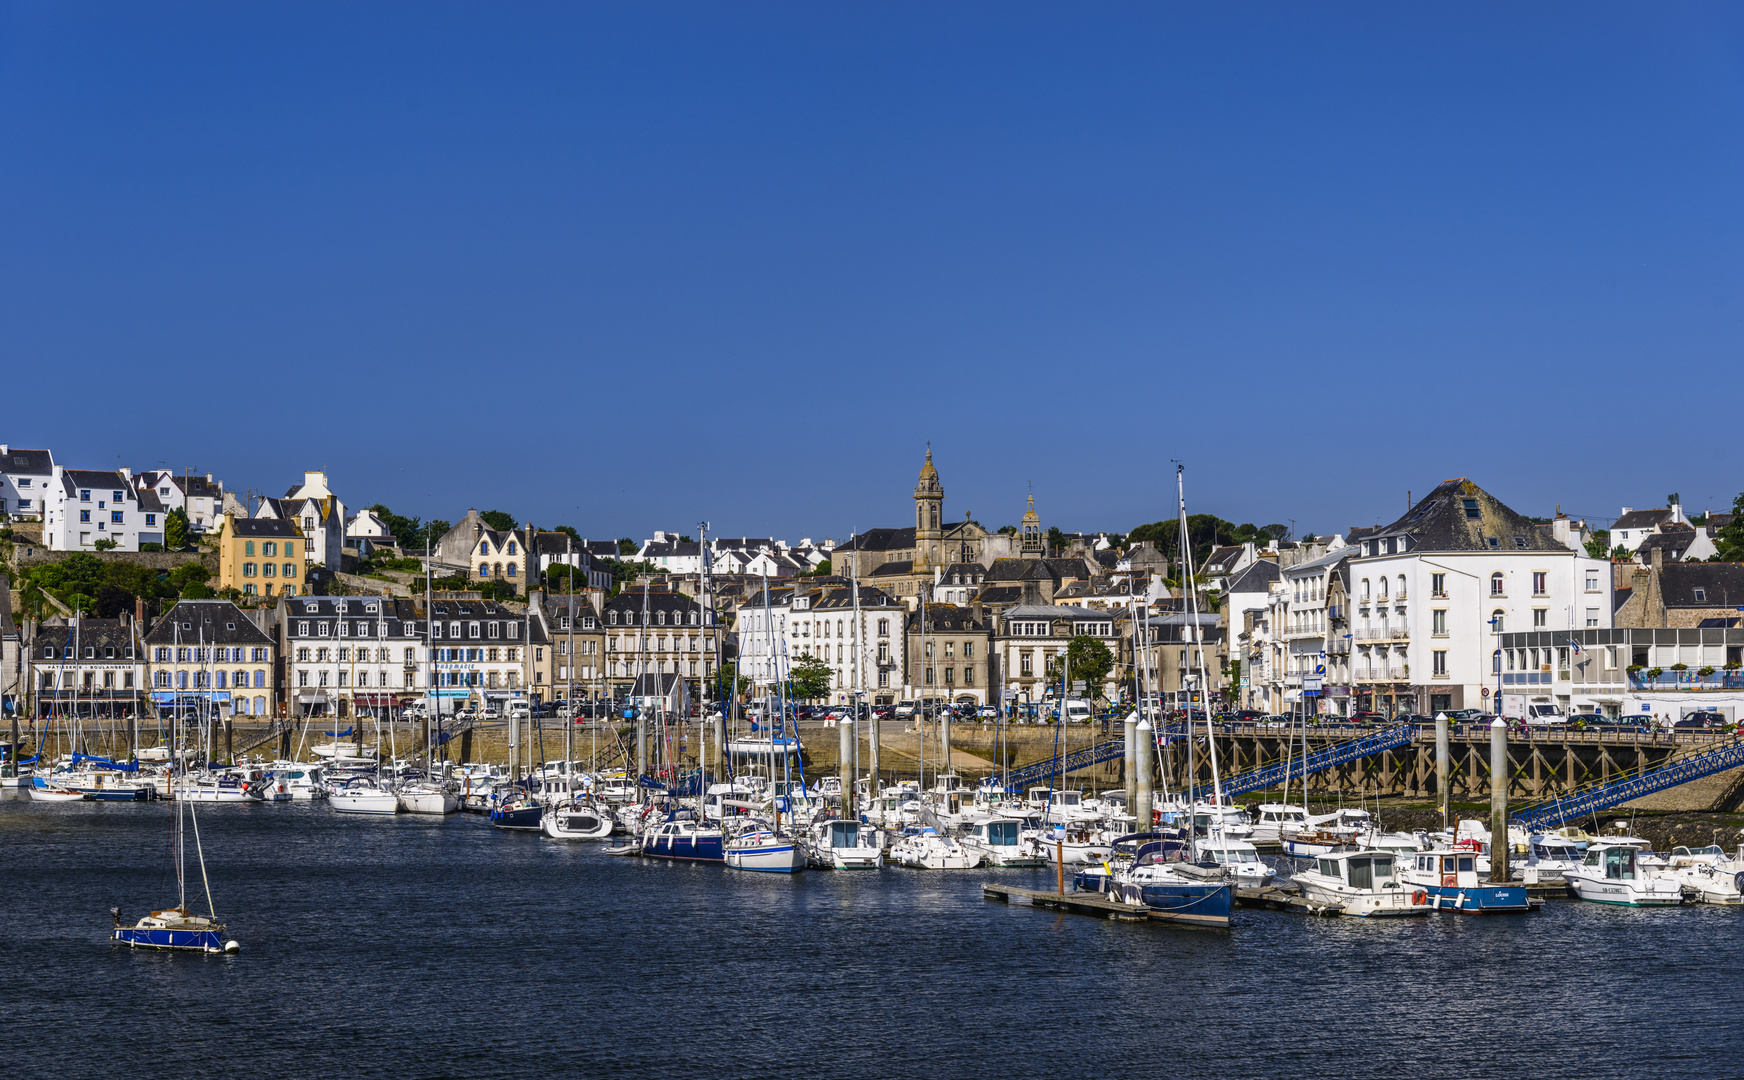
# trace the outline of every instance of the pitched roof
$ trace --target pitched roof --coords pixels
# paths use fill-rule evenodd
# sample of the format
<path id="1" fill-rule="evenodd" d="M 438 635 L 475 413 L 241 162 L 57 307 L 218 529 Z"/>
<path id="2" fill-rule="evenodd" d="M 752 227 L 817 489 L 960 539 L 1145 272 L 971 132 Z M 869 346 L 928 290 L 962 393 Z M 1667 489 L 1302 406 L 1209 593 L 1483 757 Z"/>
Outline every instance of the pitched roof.
<path id="1" fill-rule="evenodd" d="M 875 528 L 851 537 L 836 548 L 841 551 L 883 551 L 912 549 L 915 545 L 915 527 L 905 528 Z"/>
<path id="2" fill-rule="evenodd" d="M 9 447 L 4 455 L 0 455 L 0 472 L 17 475 L 52 475 L 53 468 L 52 453 L 46 449 L 30 449 Z"/>
<path id="3" fill-rule="evenodd" d="M 929 603 L 926 607 L 926 632 L 986 632 L 989 628 L 986 618 L 976 621 L 970 608 L 956 605 Z M 920 611 L 908 613 L 904 627 L 911 632 L 920 633 Z"/>
<path id="4" fill-rule="evenodd" d="M 1732 608 L 1744 606 L 1744 563 L 1668 563 L 1659 574 L 1663 601 L 1667 607 Z M 1698 598 L 1698 588 L 1703 594 Z"/>
<path id="5" fill-rule="evenodd" d="M 1407 550 L 1433 552 L 1504 550 L 1566 551 L 1570 550 L 1533 526 L 1534 524 L 1464 477 L 1444 481 L 1411 508 L 1403 517 L 1377 531 L 1376 538 L 1407 538 Z"/>
<path id="6" fill-rule="evenodd" d="M 1246 592 L 1268 592 L 1270 583 L 1280 580 L 1281 575 L 1275 562 L 1268 559 L 1261 559 L 1246 568 L 1229 584 L 1227 591 L 1231 593 Z"/>
<path id="7" fill-rule="evenodd" d="M 911 574 L 913 570 L 913 560 L 894 560 L 885 563 L 872 572 L 871 576 L 894 576 Z"/>
<path id="8" fill-rule="evenodd" d="M 88 647 L 100 650 L 111 647 L 122 649 L 133 643 L 133 633 L 119 619 L 98 619 L 86 618 L 80 620 L 77 629 L 77 640 L 81 649 Z M 58 654 L 75 640 L 75 627 L 66 623 L 45 623 L 39 627 L 32 646 L 40 657 L 44 648 L 52 646 Z"/>
<path id="9" fill-rule="evenodd" d="M 1614 530 L 1648 529 L 1661 524 L 1671 519 L 1673 513 L 1668 507 L 1659 509 L 1633 510 L 1620 516 L 1610 527 Z"/>
<path id="10" fill-rule="evenodd" d="M 294 521 L 276 518 L 246 519 L 230 514 L 226 519 L 232 536 L 255 538 L 301 538 L 300 530 Z"/>
<path id="11" fill-rule="evenodd" d="M 77 470 L 67 469 L 62 472 L 63 486 L 70 495 L 80 488 L 107 488 L 113 490 L 125 489 L 129 494 L 134 494 L 133 485 L 117 471 L 95 470 Z"/>
<path id="12" fill-rule="evenodd" d="M 202 642 L 215 645 L 236 644 L 272 645 L 274 639 L 261 629 L 232 602 L 225 600 L 184 600 L 177 601 L 175 606 L 151 628 L 144 638 L 150 644 L 197 644 Z"/>

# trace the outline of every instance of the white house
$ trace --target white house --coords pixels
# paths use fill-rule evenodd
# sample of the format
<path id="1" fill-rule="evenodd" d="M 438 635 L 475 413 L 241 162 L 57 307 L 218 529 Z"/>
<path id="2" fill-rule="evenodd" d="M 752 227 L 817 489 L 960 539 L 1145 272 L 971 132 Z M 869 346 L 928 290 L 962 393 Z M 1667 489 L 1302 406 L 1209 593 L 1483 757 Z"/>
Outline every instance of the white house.
<path id="1" fill-rule="evenodd" d="M 1493 688 L 1503 662 L 1500 633 L 1528 630 L 1560 632 L 1611 627 L 1611 563 L 1564 546 L 1467 479 L 1446 480 L 1397 521 L 1363 538 L 1349 565 L 1354 646 L 1352 656 L 1358 708 L 1390 713 L 1488 707 L 1483 690 Z"/>
<path id="2" fill-rule="evenodd" d="M 46 449 L 26 449 L 0 444 L 0 519 L 42 520 L 50 481 L 54 473 L 53 453 Z"/>
<path id="3" fill-rule="evenodd" d="M 338 569 L 345 538 L 346 506 L 328 488 L 328 479 L 323 471 L 305 472 L 304 484 L 290 488 L 284 498 L 265 498 L 255 510 L 254 517 L 290 520 L 298 523 L 307 542 L 310 563 Z"/>
<path id="4" fill-rule="evenodd" d="M 1609 534 L 1610 545 L 1614 548 L 1620 546 L 1632 555 L 1649 537 L 1657 534 L 1668 525 L 1676 524 L 1685 525 L 1689 524 L 1680 506 L 1674 503 L 1668 508 L 1637 510 L 1627 506 L 1621 507 L 1620 515 L 1612 525 Z"/>
<path id="5" fill-rule="evenodd" d="M 832 701 L 842 701 L 856 686 L 856 678 L 875 703 L 889 703 L 902 688 L 901 664 L 903 655 L 905 606 L 874 586 L 859 585 L 859 650 L 855 649 L 852 587 L 838 584 L 771 583 L 766 611 L 761 590 L 753 590 L 750 600 L 737 608 L 740 671 L 763 691 L 805 657 L 815 657 L 832 666 Z"/>
<path id="6" fill-rule="evenodd" d="M 679 575 L 699 575 L 702 570 L 702 548 L 699 542 L 682 538 L 678 535 L 656 530 L 652 539 L 645 541 L 634 558 L 657 565 L 662 572 Z"/>
<path id="7" fill-rule="evenodd" d="M 70 470 L 56 465 L 50 479 L 45 511 L 44 540 L 50 550 L 73 551 L 93 551 L 100 542 L 111 541 L 116 550 L 138 552 L 142 529 L 161 533 L 161 514 L 142 510 L 129 470 L 109 471 Z"/>
<path id="8" fill-rule="evenodd" d="M 196 533 L 217 530 L 224 510 L 225 494 L 222 484 L 214 481 L 211 473 L 203 475 L 177 474 L 168 469 L 143 470 L 137 476 L 136 486 L 142 491 L 151 489 L 167 514 L 181 508 L 188 518 L 191 531 Z"/>

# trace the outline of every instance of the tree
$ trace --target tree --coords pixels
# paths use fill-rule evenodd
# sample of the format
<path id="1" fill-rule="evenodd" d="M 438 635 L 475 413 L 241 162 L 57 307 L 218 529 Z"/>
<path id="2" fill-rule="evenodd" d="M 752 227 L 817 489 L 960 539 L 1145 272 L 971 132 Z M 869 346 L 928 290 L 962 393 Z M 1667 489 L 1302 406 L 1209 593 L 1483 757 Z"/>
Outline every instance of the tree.
<path id="1" fill-rule="evenodd" d="M 1283 541 L 1288 537 L 1290 531 L 1287 525 L 1279 523 L 1273 523 L 1262 527 L 1259 532 L 1272 540 Z"/>
<path id="2" fill-rule="evenodd" d="M 1007 524 L 1000 527 L 995 532 L 1001 535 L 1017 535 L 1019 530 L 1016 526 Z"/>
<path id="3" fill-rule="evenodd" d="M 749 677 L 739 674 L 734 663 L 730 661 L 722 663 L 712 686 L 712 692 L 719 695 L 725 687 L 727 693 L 735 698 L 741 697 L 751 689 L 752 681 Z"/>
<path id="4" fill-rule="evenodd" d="M 497 510 L 490 510 L 481 514 L 480 519 L 493 530 L 500 532 L 512 531 L 517 527 L 517 523 L 513 517 L 507 513 Z"/>
<path id="5" fill-rule="evenodd" d="M 184 509 L 177 507 L 165 517 L 165 547 L 172 551 L 179 551 L 187 546 L 190 522 Z"/>
<path id="6" fill-rule="evenodd" d="M 1721 561 L 1730 562 L 1744 561 L 1744 493 L 1740 493 L 1733 503 L 1731 520 L 1717 530 L 1715 534 L 1716 554 Z"/>
<path id="7" fill-rule="evenodd" d="M 396 543 L 403 550 L 409 551 L 421 548 L 425 542 L 424 525 L 418 517 L 405 517 L 394 513 L 384 504 L 377 503 L 368 507 L 388 528 Z"/>
<path id="8" fill-rule="evenodd" d="M 1603 536 L 1595 533 L 1584 544 L 1585 551 L 1592 559 L 1608 559 L 1607 539 Z"/>
<path id="9" fill-rule="evenodd" d="M 437 542 L 451 530 L 453 526 L 449 521 L 441 519 L 433 519 L 425 526 L 423 542 L 433 550 Z"/>
<path id="10" fill-rule="evenodd" d="M 1062 530 L 1057 527 L 1049 527 L 1047 534 L 1047 540 L 1049 549 L 1055 552 L 1062 552 L 1068 547 L 1069 542 Z"/>
<path id="11" fill-rule="evenodd" d="M 135 604 L 135 595 L 119 585 L 109 583 L 102 586 L 97 593 L 95 608 L 96 617 L 102 619 L 115 619 L 124 613 L 133 611 Z"/>
<path id="12" fill-rule="evenodd" d="M 1067 666 L 1065 680 L 1069 686 L 1074 681 L 1084 681 L 1093 696 L 1100 697 L 1103 681 L 1112 669 L 1114 660 L 1110 651 L 1100 639 L 1086 635 L 1078 635 L 1069 640 L 1065 656 Z M 1057 658 L 1050 667 L 1050 680 L 1059 680 L 1060 674 Z"/>
<path id="13" fill-rule="evenodd" d="M 637 554 L 641 546 L 631 539 L 626 537 L 618 539 L 617 543 L 620 556 L 628 556 Z"/>
<path id="14" fill-rule="evenodd" d="M 578 531 L 575 527 L 568 525 L 559 525 L 555 527 L 554 531 L 566 534 L 579 543 L 582 539 Z"/>
<path id="15" fill-rule="evenodd" d="M 799 573 L 797 577 L 814 577 L 830 575 L 832 572 L 832 565 L 831 561 L 826 559 L 821 561 L 816 567 L 810 570 Z"/>
<path id="16" fill-rule="evenodd" d="M 97 541 L 92 545 L 95 551 L 108 551 L 113 550 L 119 546 L 119 542 L 112 538 L 105 538 Z"/>
<path id="17" fill-rule="evenodd" d="M 169 583 L 179 591 L 181 597 L 185 599 L 195 599 L 210 598 L 212 593 L 205 585 L 211 574 L 201 562 L 190 562 L 174 568 L 168 576 Z"/>
<path id="18" fill-rule="evenodd" d="M 834 672 L 830 666 L 816 657 L 808 656 L 803 658 L 790 669 L 790 682 L 793 696 L 796 700 L 811 701 L 826 697 L 830 690 L 830 679 Z"/>

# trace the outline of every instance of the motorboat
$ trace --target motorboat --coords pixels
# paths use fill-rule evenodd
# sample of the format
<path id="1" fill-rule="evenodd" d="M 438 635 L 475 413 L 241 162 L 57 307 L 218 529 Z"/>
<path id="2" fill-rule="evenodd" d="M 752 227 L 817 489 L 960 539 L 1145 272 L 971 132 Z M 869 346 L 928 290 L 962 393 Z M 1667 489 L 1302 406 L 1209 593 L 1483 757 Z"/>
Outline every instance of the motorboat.
<path id="1" fill-rule="evenodd" d="M 192 773 L 181 776 L 173 785 L 174 798 L 199 803 L 240 803 L 258 800 L 250 792 L 250 782 L 240 770 L 226 770 L 213 773 Z"/>
<path id="2" fill-rule="evenodd" d="M 1128 834 L 1115 838 L 1110 844 L 1110 854 L 1106 860 L 1088 865 L 1074 876 L 1074 890 L 1108 893 L 1126 873 L 1142 861 L 1179 861 L 1185 849 L 1185 841 L 1172 831 L 1153 831 Z"/>
<path id="3" fill-rule="evenodd" d="M 1262 860 L 1255 845 L 1244 840 L 1224 838 L 1198 842 L 1197 853 L 1200 864 L 1214 863 L 1223 868 L 1236 885 L 1243 888 L 1257 889 L 1266 885 L 1273 876 L 1273 869 Z"/>
<path id="4" fill-rule="evenodd" d="M 342 741 L 335 741 L 327 743 L 312 745 L 309 752 L 316 757 L 341 765 L 373 765 L 377 759 L 379 747 L 375 746 L 361 747 L 351 743 Z"/>
<path id="5" fill-rule="evenodd" d="M 1383 832 L 1376 826 L 1358 832 L 1355 838 L 1356 849 L 1371 851 L 1382 851 L 1401 857 L 1413 856 L 1424 848 L 1424 841 L 1418 834 L 1409 832 Z"/>
<path id="6" fill-rule="evenodd" d="M 122 926 L 123 917 L 118 909 L 111 908 L 114 925 L 112 941 L 137 948 L 195 951 L 205 953 L 236 953 L 241 948 L 236 941 L 224 939 L 225 926 L 209 919 L 191 914 L 184 906 L 153 912 L 141 918 L 133 926 Z"/>
<path id="7" fill-rule="evenodd" d="M 1069 826 L 1094 824 L 1100 821 L 1100 814 L 1084 805 L 1082 792 L 1073 790 L 1054 791 L 1043 809 L 1043 822 L 1047 825 L 1065 825 Z"/>
<path id="8" fill-rule="evenodd" d="M 1282 804 L 1261 804 L 1256 808 L 1252 834 L 1247 838 L 1256 843 L 1274 844 L 1281 843 L 1284 837 L 1304 830 L 1307 826 L 1307 812 L 1305 807 Z"/>
<path id="9" fill-rule="evenodd" d="M 1255 830 L 1242 808 L 1214 803 L 1196 802 L 1191 815 L 1196 834 L 1200 836 L 1217 837 L 1245 840 L 1251 840 Z"/>
<path id="10" fill-rule="evenodd" d="M 397 793 L 401 808 L 409 813 L 444 815 L 458 811 L 460 799 L 453 787 L 439 781 L 426 780 L 412 782 L 401 787 Z"/>
<path id="11" fill-rule="evenodd" d="M 1570 887 L 1580 899 L 1592 902 L 1629 906 L 1669 906 L 1683 903 L 1683 883 L 1671 874 L 1655 871 L 1640 865 L 1641 851 L 1632 844 L 1596 842 L 1589 845 L 1579 867 L 1565 875 Z"/>
<path id="12" fill-rule="evenodd" d="M 1665 873 L 1681 882 L 1686 897 L 1701 903 L 1724 905 L 1738 905 L 1744 902 L 1744 860 L 1730 858 L 1718 845 L 1691 848 L 1683 845 L 1674 848 L 1667 860 Z"/>
<path id="13" fill-rule="evenodd" d="M 58 771 L 48 774 L 35 774 L 30 779 L 32 796 L 35 800 L 39 792 L 51 792 L 51 797 L 36 801 L 75 801 L 60 796 L 59 792 L 74 791 L 82 801 L 117 801 L 124 802 L 147 801 L 153 793 L 149 786 L 133 783 L 131 778 L 118 773 L 94 770 Z"/>
<path id="14" fill-rule="evenodd" d="M 788 833 L 764 827 L 742 832 L 725 841 L 723 848 L 724 863 L 728 868 L 755 872 L 791 874 L 806 867 L 805 853 Z"/>
<path id="15" fill-rule="evenodd" d="M 378 787 L 373 779 L 357 778 L 343 785 L 330 787 L 327 802 L 333 810 L 344 813 L 379 815 L 391 815 L 399 812 L 399 798 L 394 792 Z"/>
<path id="16" fill-rule="evenodd" d="M 273 775 L 284 783 L 291 799 L 295 801 L 320 799 L 328 797 L 325 773 L 321 766 L 293 764 L 275 766 Z"/>
<path id="17" fill-rule="evenodd" d="M 970 850 L 961 843 L 929 826 L 903 836 L 891 847 L 891 859 L 898 864 L 909 867 L 940 870 L 959 869 L 974 869 L 982 864 L 982 855 Z"/>
<path id="18" fill-rule="evenodd" d="M 961 841 L 965 847 L 981 854 L 984 864 L 995 867 L 1019 867 L 1040 865 L 1042 860 L 1032 846 L 1024 844 L 1022 840 L 1023 822 L 1015 818 L 1001 817 L 988 818 L 975 822 L 964 831 Z"/>
<path id="19" fill-rule="evenodd" d="M 703 826 L 692 820 L 665 820 L 643 833 L 639 852 L 646 856 L 691 861 L 724 862 L 724 836 L 719 828 Z"/>
<path id="20" fill-rule="evenodd" d="M 1485 881 L 1478 868 L 1478 856 L 1473 850 L 1439 848 L 1398 859 L 1399 879 L 1416 893 L 1421 892 L 1435 911 L 1448 910 L 1466 913 L 1521 912 L 1531 910 L 1525 885 L 1499 885 Z"/>
<path id="21" fill-rule="evenodd" d="M 544 835 L 554 839 L 579 840 L 604 840 L 610 836 L 616 826 L 614 818 L 595 805 L 591 800 L 577 799 L 567 804 L 548 807 L 540 820 L 540 828 Z"/>
<path id="22" fill-rule="evenodd" d="M 1530 835 L 1527 858 L 1521 871 L 1523 880 L 1528 883 L 1554 883 L 1565 880 L 1568 874 L 1579 869 L 1583 858 L 1583 848 L 1574 840 L 1553 833 Z"/>
<path id="23" fill-rule="evenodd" d="M 1369 917 L 1424 915 L 1431 910 L 1427 895 L 1404 885 L 1396 875 L 1396 857 L 1376 852 L 1345 851 L 1327 853 L 1318 857 L 1311 868 L 1295 873 L 1291 879 L 1310 903 L 1347 915 Z"/>
<path id="24" fill-rule="evenodd" d="M 1024 846 L 1030 855 L 1045 864 L 1062 863 L 1069 866 L 1101 861 L 1109 857 L 1113 843 L 1103 839 L 1087 825 L 1081 824 L 1075 827 L 1046 827 L 1036 830 L 1027 830 L 1020 834 L 1025 842 Z"/>
<path id="25" fill-rule="evenodd" d="M 1330 832 L 1315 830 L 1306 830 L 1283 837 L 1282 846 L 1285 854 L 1293 858 L 1317 858 L 1324 855 L 1356 849 L 1355 835 L 1344 832 Z"/>
<path id="26" fill-rule="evenodd" d="M 853 870 L 858 869 L 880 869 L 884 858 L 873 828 L 853 820 L 831 819 L 814 823 L 811 827 L 808 853 L 811 865 L 823 869 Z"/>

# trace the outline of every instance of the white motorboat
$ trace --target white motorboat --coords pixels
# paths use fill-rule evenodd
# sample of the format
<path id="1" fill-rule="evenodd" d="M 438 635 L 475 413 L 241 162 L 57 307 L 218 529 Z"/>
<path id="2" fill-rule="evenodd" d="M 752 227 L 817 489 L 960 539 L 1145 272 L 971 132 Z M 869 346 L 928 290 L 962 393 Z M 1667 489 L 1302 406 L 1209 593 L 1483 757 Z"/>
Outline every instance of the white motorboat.
<path id="1" fill-rule="evenodd" d="M 378 750 L 378 746 L 359 747 L 349 742 L 336 741 L 311 746 L 310 751 L 315 757 L 330 761 L 336 764 L 357 765 L 371 764 L 376 761 Z"/>
<path id="2" fill-rule="evenodd" d="M 903 866 L 938 870 L 959 869 L 972 869 L 981 865 L 981 855 L 966 848 L 959 842 L 929 827 L 904 836 L 891 847 L 891 860 Z"/>
<path id="3" fill-rule="evenodd" d="M 1267 884 L 1273 876 L 1273 869 L 1261 859 L 1255 845 L 1243 840 L 1228 838 L 1198 842 L 1197 853 L 1200 862 L 1213 862 L 1224 868 L 1234 883 L 1243 888 L 1260 888 Z"/>
<path id="4" fill-rule="evenodd" d="M 1373 852 L 1347 851 L 1323 855 L 1317 858 L 1313 867 L 1293 875 L 1291 879 L 1310 902 L 1347 915 L 1367 917 L 1424 915 L 1431 910 L 1426 892 L 1409 889 L 1395 874 L 1395 856 Z"/>
<path id="5" fill-rule="evenodd" d="M 852 820 L 831 819 L 817 822 L 811 826 L 809 850 L 810 865 L 824 869 L 850 870 L 859 869 L 878 869 L 882 866 L 883 856 L 874 829 Z"/>
<path id="6" fill-rule="evenodd" d="M 1356 847 L 1361 850 L 1386 852 L 1401 857 L 1414 855 L 1423 849 L 1425 843 L 1416 833 L 1400 832 L 1383 832 L 1376 828 L 1370 828 L 1359 832 L 1355 838 Z"/>
<path id="7" fill-rule="evenodd" d="M 339 787 L 329 788 L 328 803 L 337 812 L 376 815 L 393 815 L 399 811 L 400 801 L 397 794 L 377 787 L 373 781 L 360 779 Z"/>
<path id="8" fill-rule="evenodd" d="M 398 797 L 401 808 L 409 813 L 442 815 L 457 812 L 459 808 L 459 795 L 451 786 L 437 781 L 418 781 L 406 785 L 399 790 Z"/>
<path id="9" fill-rule="evenodd" d="M 274 775 L 285 784 L 292 800 L 311 800 L 325 798 L 327 794 L 327 785 L 324 770 L 319 766 L 292 763 L 275 765 Z"/>
<path id="10" fill-rule="evenodd" d="M 1553 883 L 1566 880 L 1568 874 L 1578 870 L 1583 858 L 1583 849 L 1576 841 L 1554 834 L 1534 834 L 1529 839 L 1527 860 L 1522 869 L 1522 879 L 1528 883 Z"/>
<path id="11" fill-rule="evenodd" d="M 1589 845 L 1579 867 L 1566 875 L 1569 885 L 1580 899 L 1593 902 L 1629 906 L 1669 906 L 1683 903 L 1683 884 L 1670 874 L 1652 870 L 1640 864 L 1641 852 L 1634 845 L 1599 842 Z"/>
<path id="12" fill-rule="evenodd" d="M 540 827 L 543 834 L 554 839 L 579 840 L 605 840 L 612 834 L 616 823 L 613 817 L 596 806 L 591 801 L 575 800 L 569 804 L 549 807 L 541 817 Z"/>
<path id="13" fill-rule="evenodd" d="M 1042 864 L 1054 864 L 1061 861 L 1068 866 L 1104 861 L 1112 853 L 1112 841 L 1104 839 L 1087 827 L 1081 826 L 1074 828 L 1054 827 L 1022 832 L 1023 847 Z"/>
<path id="14" fill-rule="evenodd" d="M 1073 790 L 1055 791 L 1043 810 L 1043 822 L 1047 825 L 1062 825 L 1072 826 L 1087 825 L 1099 822 L 1100 814 L 1084 806 L 1082 792 Z"/>
<path id="15" fill-rule="evenodd" d="M 1291 835 L 1306 829 L 1307 813 L 1305 807 L 1283 804 L 1259 804 L 1250 839 L 1254 843 L 1280 844 L 1286 835 Z"/>
<path id="16" fill-rule="evenodd" d="M 1250 823 L 1244 810 L 1238 807 L 1197 801 L 1194 806 L 1192 815 L 1193 825 L 1197 835 L 1215 839 L 1219 837 L 1242 840 L 1252 840 L 1255 827 Z"/>
<path id="17" fill-rule="evenodd" d="M 1744 861 L 1733 859 L 1718 845 L 1692 848 L 1684 846 L 1675 847 L 1667 860 L 1668 866 L 1664 872 L 1680 882 L 1687 897 L 1701 903 L 1724 905 L 1744 905 Z"/>
<path id="18" fill-rule="evenodd" d="M 253 801 L 249 788 L 249 782 L 237 772 L 232 771 L 213 774 L 187 774 L 176 780 L 173 787 L 174 798 L 199 803 L 235 803 Z"/>
<path id="19" fill-rule="evenodd" d="M 806 867 L 806 857 L 799 844 L 788 833 L 768 828 L 759 828 L 730 837 L 723 846 L 724 862 L 728 868 L 765 873 L 793 873 Z"/>
<path id="20" fill-rule="evenodd" d="M 1010 817 L 993 817 L 975 822 L 967 828 L 961 840 L 965 847 L 980 854 L 985 864 L 997 867 L 1039 866 L 1042 860 L 1032 847 L 1024 844 L 1022 838 L 1023 822 Z"/>

